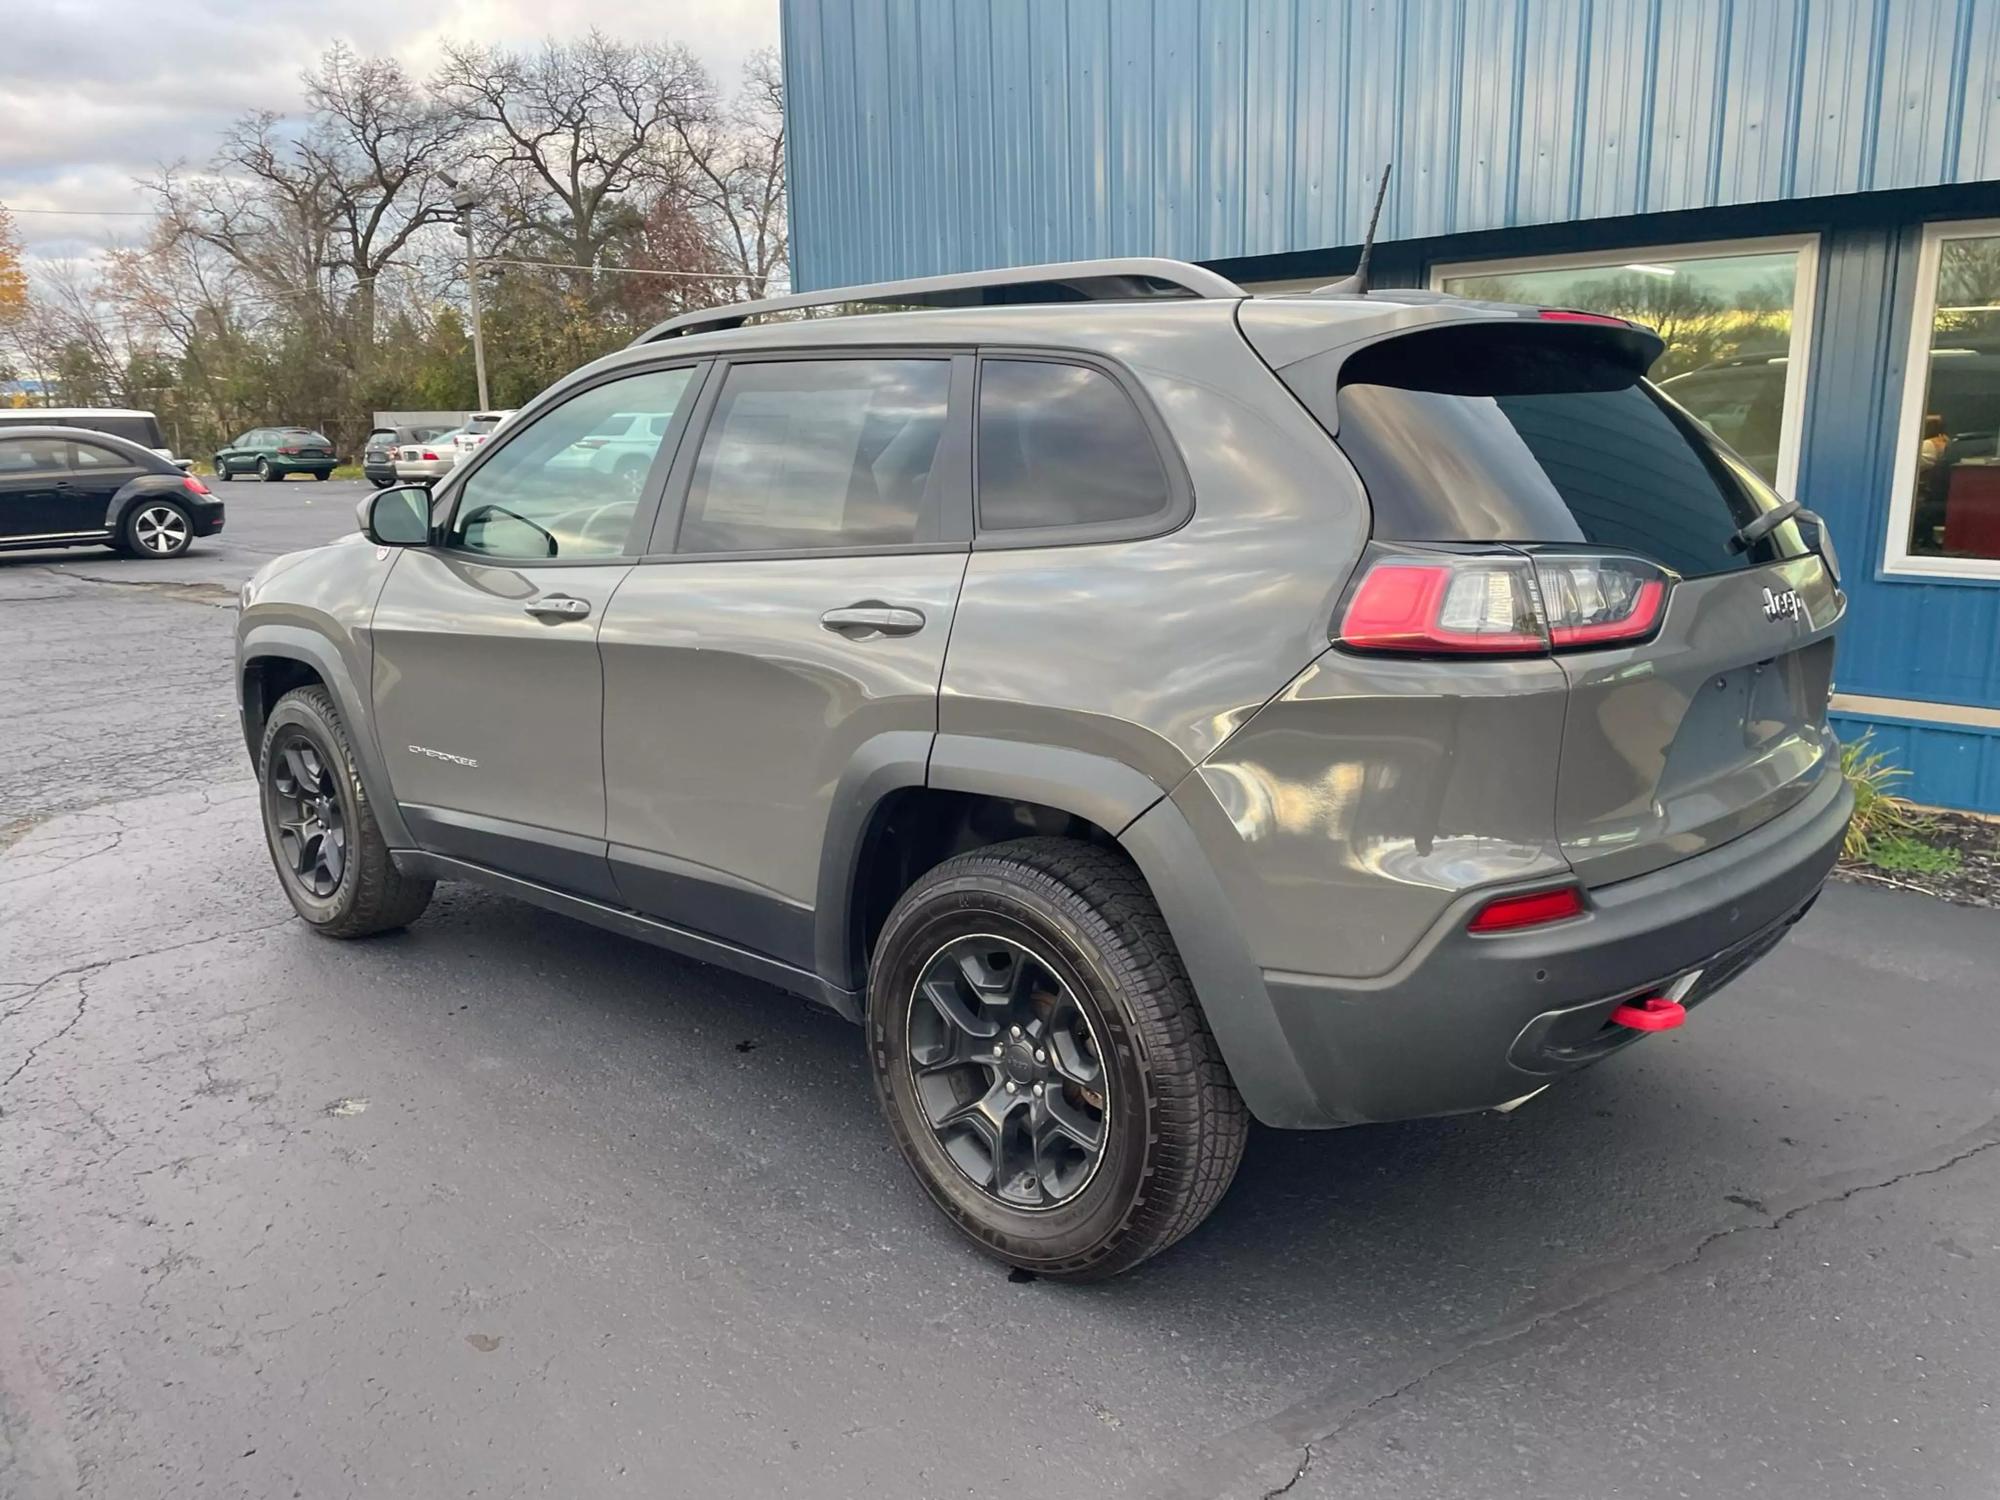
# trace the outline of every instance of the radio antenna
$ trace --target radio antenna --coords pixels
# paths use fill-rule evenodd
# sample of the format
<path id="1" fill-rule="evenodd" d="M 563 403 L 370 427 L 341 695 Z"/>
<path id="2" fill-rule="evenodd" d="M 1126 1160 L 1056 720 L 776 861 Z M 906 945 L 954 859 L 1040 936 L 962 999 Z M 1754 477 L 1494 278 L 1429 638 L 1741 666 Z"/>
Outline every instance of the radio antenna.
<path id="1" fill-rule="evenodd" d="M 1341 294 L 1358 296 L 1365 295 L 1368 289 L 1368 275 L 1373 247 L 1393 165 L 1392 161 L 1384 165 L 1354 273 L 1340 280 L 1315 289 L 1315 294 Z"/>

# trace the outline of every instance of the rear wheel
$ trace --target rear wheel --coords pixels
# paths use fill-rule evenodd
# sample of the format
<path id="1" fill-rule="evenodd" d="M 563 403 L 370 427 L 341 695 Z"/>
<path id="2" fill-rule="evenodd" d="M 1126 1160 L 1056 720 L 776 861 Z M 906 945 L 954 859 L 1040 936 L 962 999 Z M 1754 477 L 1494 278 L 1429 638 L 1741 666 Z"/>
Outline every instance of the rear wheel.
<path id="1" fill-rule="evenodd" d="M 273 468 L 268 459 L 259 458 L 255 466 L 255 471 L 259 479 L 265 482 L 274 482 L 283 478 L 282 474 Z"/>
<path id="2" fill-rule="evenodd" d="M 319 470 L 314 472 L 314 478 L 318 481 L 327 481 L 330 477 L 330 470 Z"/>
<path id="3" fill-rule="evenodd" d="M 330 696 L 318 686 L 296 689 L 282 697 L 267 719 L 259 760 L 262 811 L 269 850 L 283 887 L 296 912 L 319 933 L 336 938 L 361 937 L 405 926 L 425 911 L 435 883 L 405 876 L 394 865 L 361 783 L 348 732 Z"/>
<path id="4" fill-rule="evenodd" d="M 193 539 L 192 523 L 188 513 L 175 503 L 162 500 L 145 499 L 137 503 L 127 516 L 123 537 L 125 550 L 138 555 L 162 559 L 176 557 L 187 551 Z"/>
<path id="5" fill-rule="evenodd" d="M 933 1200 L 979 1248 L 1015 1265 L 1060 1279 L 1095 1280 L 1128 1269 L 1175 1242 L 1205 1219 L 1230 1184 L 1244 1148 L 1249 1118 L 1199 1010 L 1166 926 L 1135 868 L 1117 852 L 1070 839 L 1027 839 L 955 857 L 927 873 L 897 902 L 876 948 L 869 997 L 871 1056 L 878 1096 L 904 1156 Z"/>
<path id="6" fill-rule="evenodd" d="M 376 488 L 381 489 L 392 487 L 397 482 L 393 478 L 387 479 L 371 476 L 368 481 Z"/>

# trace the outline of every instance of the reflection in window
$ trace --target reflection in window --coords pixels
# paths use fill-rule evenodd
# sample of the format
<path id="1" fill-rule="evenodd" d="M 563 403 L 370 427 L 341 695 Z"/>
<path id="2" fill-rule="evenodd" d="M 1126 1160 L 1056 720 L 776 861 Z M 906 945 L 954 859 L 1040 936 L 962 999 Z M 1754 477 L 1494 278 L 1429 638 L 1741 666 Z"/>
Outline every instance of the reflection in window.
<path id="1" fill-rule="evenodd" d="M 1940 245 L 1916 463 L 1909 552 L 1919 555 L 2000 559 L 2000 236 L 1943 239 Z"/>
<path id="2" fill-rule="evenodd" d="M 1443 278 L 1442 288 L 1456 295 L 1599 312 L 1625 318 L 1656 330 L 1667 346 L 1648 374 L 1666 392 L 1745 458 L 1768 482 L 1776 482 L 1780 473 L 1789 352 L 1797 292 L 1798 252 L 1786 251 L 1663 259 L 1638 258 L 1617 264 L 1538 270 L 1527 269 Z"/>
<path id="3" fill-rule="evenodd" d="M 731 367 L 700 449 L 678 543 L 681 552 L 726 552 L 901 545 L 933 539 L 937 506 L 929 501 L 933 464 L 946 423 L 951 366 L 939 359 L 845 359 L 744 364 Z"/>
<path id="4" fill-rule="evenodd" d="M 492 453 L 462 486 L 451 544 L 493 556 L 525 560 L 549 558 L 609 558 L 625 553 L 636 510 L 665 435 L 689 387 L 692 371 L 684 367 L 636 374 L 589 387 L 537 417 L 523 430 L 505 429 Z"/>

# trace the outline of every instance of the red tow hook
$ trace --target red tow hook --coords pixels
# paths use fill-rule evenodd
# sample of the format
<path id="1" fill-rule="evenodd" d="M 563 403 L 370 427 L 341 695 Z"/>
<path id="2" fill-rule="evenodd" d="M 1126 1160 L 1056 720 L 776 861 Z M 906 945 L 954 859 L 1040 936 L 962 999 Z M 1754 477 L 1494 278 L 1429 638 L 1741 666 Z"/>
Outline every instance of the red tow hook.
<path id="1" fill-rule="evenodd" d="M 1663 997 L 1653 997 L 1633 1002 L 1624 1002 L 1615 1007 L 1609 1018 L 1611 1022 L 1637 1031 L 1656 1032 L 1679 1028 L 1686 1019 L 1686 1008 L 1677 1001 Z"/>

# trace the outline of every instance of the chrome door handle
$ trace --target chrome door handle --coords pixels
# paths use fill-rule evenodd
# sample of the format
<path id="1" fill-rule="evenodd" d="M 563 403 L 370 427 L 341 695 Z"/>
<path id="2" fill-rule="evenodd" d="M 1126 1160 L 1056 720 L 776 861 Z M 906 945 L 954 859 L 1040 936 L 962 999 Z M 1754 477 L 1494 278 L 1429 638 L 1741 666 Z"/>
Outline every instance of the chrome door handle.
<path id="1" fill-rule="evenodd" d="M 914 634 L 923 628 L 926 617 L 918 610 L 870 602 L 826 611 L 819 619 L 823 627 L 835 632 L 857 638 L 872 634 L 899 636 Z"/>
<path id="2" fill-rule="evenodd" d="M 550 595 L 536 600 L 524 606 L 525 613 L 538 618 L 556 621 L 582 619 L 590 614 L 591 606 L 588 601 L 570 596 Z"/>

